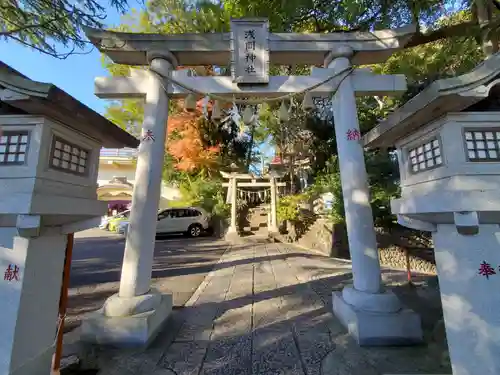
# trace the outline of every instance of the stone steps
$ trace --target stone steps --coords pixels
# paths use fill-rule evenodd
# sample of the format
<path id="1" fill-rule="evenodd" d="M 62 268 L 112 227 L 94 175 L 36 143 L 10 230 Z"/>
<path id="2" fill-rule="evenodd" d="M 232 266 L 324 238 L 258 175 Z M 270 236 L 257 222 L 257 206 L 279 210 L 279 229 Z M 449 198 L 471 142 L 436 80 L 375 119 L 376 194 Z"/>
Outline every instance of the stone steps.
<path id="1" fill-rule="evenodd" d="M 268 212 L 266 206 L 258 206 L 248 210 L 248 221 L 247 225 L 243 228 L 243 232 L 248 235 L 257 236 L 266 236 L 268 233 Z"/>

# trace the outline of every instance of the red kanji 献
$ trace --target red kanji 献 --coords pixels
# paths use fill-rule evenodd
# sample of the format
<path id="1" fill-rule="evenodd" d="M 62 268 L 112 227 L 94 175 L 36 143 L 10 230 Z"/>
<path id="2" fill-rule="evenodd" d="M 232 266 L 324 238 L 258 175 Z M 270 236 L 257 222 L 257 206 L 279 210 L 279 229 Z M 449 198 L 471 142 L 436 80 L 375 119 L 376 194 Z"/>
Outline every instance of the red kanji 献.
<path id="1" fill-rule="evenodd" d="M 356 140 L 360 140 L 361 136 L 359 130 L 355 129 L 349 129 L 346 134 L 347 140 L 349 141 Z"/>
<path id="2" fill-rule="evenodd" d="M 16 265 L 9 264 L 4 274 L 4 280 L 9 281 L 11 281 L 16 280 L 14 281 L 19 281 L 19 267 Z"/>
<path id="3" fill-rule="evenodd" d="M 155 140 L 152 130 L 147 130 L 145 134 L 142 139 L 144 141 L 153 141 Z"/>
<path id="4" fill-rule="evenodd" d="M 494 269 L 490 264 L 485 261 L 483 261 L 480 265 L 478 273 L 479 275 L 484 276 L 488 279 L 490 278 L 488 277 L 496 274 L 496 273 Z"/>

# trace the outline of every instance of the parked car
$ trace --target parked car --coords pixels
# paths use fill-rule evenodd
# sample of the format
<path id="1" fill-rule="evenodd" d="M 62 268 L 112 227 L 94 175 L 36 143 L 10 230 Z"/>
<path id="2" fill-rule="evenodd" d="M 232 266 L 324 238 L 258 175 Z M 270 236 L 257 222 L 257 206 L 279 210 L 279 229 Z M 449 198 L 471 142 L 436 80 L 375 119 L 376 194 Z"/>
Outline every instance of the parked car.
<path id="1" fill-rule="evenodd" d="M 104 218 L 101 222 L 100 228 L 105 229 L 111 231 L 116 231 L 117 227 L 120 221 L 127 220 L 130 214 L 130 210 L 127 210 L 110 217 L 106 218 Z"/>
<path id="2" fill-rule="evenodd" d="M 101 222 L 99 226 L 100 229 L 107 230 L 109 229 L 109 222 L 113 219 L 117 217 L 120 213 L 113 215 L 106 215 L 101 218 Z"/>
<path id="3" fill-rule="evenodd" d="M 164 234 L 183 233 L 188 235 L 191 237 L 198 237 L 205 231 L 209 230 L 210 215 L 204 210 L 198 207 L 186 207 L 184 208 L 170 208 L 159 212 L 156 230 L 156 234 Z M 117 231 L 121 234 L 126 234 L 129 226 L 129 221 L 127 220 L 119 222 Z"/>
<path id="4" fill-rule="evenodd" d="M 103 216 L 100 223 L 99 228 L 100 229 L 107 230 L 109 221 L 112 218 L 109 216 Z"/>

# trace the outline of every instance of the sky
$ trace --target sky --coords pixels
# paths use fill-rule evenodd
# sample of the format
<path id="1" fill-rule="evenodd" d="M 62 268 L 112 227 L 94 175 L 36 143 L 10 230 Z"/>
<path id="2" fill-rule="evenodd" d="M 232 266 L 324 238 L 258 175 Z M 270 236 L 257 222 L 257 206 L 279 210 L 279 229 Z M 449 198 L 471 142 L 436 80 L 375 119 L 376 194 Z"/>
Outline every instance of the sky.
<path id="1" fill-rule="evenodd" d="M 51 56 L 43 54 L 10 40 L 0 40 L 0 60 L 9 65 L 23 74 L 36 81 L 54 84 L 99 113 L 103 114 L 105 110 L 106 101 L 98 98 L 94 95 L 94 77 L 107 75 L 107 71 L 102 66 L 99 52 L 94 48 L 91 53 L 83 55 L 73 55 L 64 60 L 60 60 Z M 120 21 L 120 15 L 115 9 L 111 8 L 107 10 L 107 17 L 105 21 L 107 26 L 117 25 Z"/>

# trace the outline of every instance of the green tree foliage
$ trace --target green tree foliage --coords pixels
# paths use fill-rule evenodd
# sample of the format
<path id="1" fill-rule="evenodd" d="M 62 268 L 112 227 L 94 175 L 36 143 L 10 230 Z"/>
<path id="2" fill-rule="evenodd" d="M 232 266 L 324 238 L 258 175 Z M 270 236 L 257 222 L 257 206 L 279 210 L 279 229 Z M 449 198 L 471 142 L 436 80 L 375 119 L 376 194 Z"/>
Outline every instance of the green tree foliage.
<path id="1" fill-rule="evenodd" d="M 452 38 L 441 40 L 407 49 L 397 53 L 390 57 L 386 63 L 371 66 L 376 73 L 387 74 L 406 74 L 409 90 L 401 98 L 374 98 L 368 97 L 358 98 L 358 115 L 362 132 L 367 132 L 381 119 L 424 89 L 428 85 L 437 79 L 459 75 L 471 70 L 475 66 L 485 57 L 477 38 L 457 36 Z M 390 199 L 399 194 L 399 171 L 394 154 L 380 150 L 365 153 L 366 162 L 371 194 L 371 202 L 376 224 L 387 226 L 393 224 L 393 218 L 390 212 Z M 318 174 L 312 190 L 317 193 L 332 192 L 336 198 L 331 216 L 334 221 L 342 221 L 344 214 L 339 172 L 336 156 L 327 163 L 322 172 Z M 450 17 L 439 21 L 437 27 L 441 27 L 468 22 L 472 16 L 470 12 L 460 11 Z M 322 128 L 334 133 L 332 122 L 329 127 Z M 336 154 L 333 138 L 330 150 Z M 326 122 L 334 120 L 328 118 Z"/>
<path id="2" fill-rule="evenodd" d="M 338 162 L 338 157 L 334 154 L 325 164 L 324 169 L 317 173 L 314 184 L 310 186 L 307 192 L 309 199 L 314 199 L 324 193 L 333 193 L 333 204 L 331 210 L 329 210 L 328 215 L 334 223 L 340 223 L 344 222 L 344 209 L 340 173 Z"/>
<path id="3" fill-rule="evenodd" d="M 142 100 L 132 99 L 127 99 L 129 100 L 116 101 L 106 107 L 106 117 L 118 126 L 136 136 L 141 135 L 141 127 L 144 114 L 144 108 Z"/>
<path id="4" fill-rule="evenodd" d="M 178 201 L 171 201 L 170 205 L 174 207 L 195 206 L 204 208 L 208 212 L 221 217 L 228 217 L 229 211 L 229 206 L 225 201 L 221 181 L 212 179 L 208 179 L 202 175 L 192 176 L 186 173 L 182 173 L 179 184 L 179 188 L 181 193 L 182 199 Z"/>
<path id="5" fill-rule="evenodd" d="M 126 11 L 127 0 L 111 0 L 107 3 L 95 0 L 20 0 L 16 1 L 10 0 L 0 0 L 0 37 L 17 42 L 58 58 L 65 58 L 79 50 L 85 49 L 88 45 L 83 34 L 83 27 L 103 28 L 107 11 L 106 7 L 110 5 L 121 12 Z"/>
<path id="6" fill-rule="evenodd" d="M 385 110 L 380 112 L 378 116 L 384 116 L 397 105 L 404 103 L 419 92 L 434 80 L 463 74 L 472 69 L 485 57 L 480 45 L 480 41 L 474 37 L 457 36 L 435 42 L 406 49 L 393 55 L 384 63 L 373 67 L 376 73 L 385 74 L 404 74 L 407 78 L 409 90 L 400 100 L 385 100 Z M 473 18 L 470 11 L 460 11 L 438 22 L 438 27 L 443 26 L 458 25 L 468 22 Z"/>
<path id="7" fill-rule="evenodd" d="M 444 14 L 443 1 L 439 0 L 423 0 L 417 1 L 395 0 L 389 2 L 385 0 L 341 0 L 333 2 L 328 0 L 231 0 L 221 2 L 223 12 L 236 16 L 250 16 L 267 17 L 270 21 L 271 28 L 277 32 L 339 32 L 353 30 L 369 30 L 375 28 L 383 28 L 404 25 L 412 22 L 415 13 L 423 20 L 430 21 L 439 17 Z"/>
<path id="8" fill-rule="evenodd" d="M 495 34 L 500 24 L 499 12 L 500 0 L 462 0 L 451 2 L 444 0 L 340 0 L 333 2 L 329 0 L 233 0 L 220 1 L 200 0 L 195 1 L 181 0 L 152 0 L 147 3 L 147 11 L 132 11 L 127 22 L 119 28 L 131 31 L 176 33 L 228 31 L 230 17 L 255 16 L 268 17 L 273 32 L 338 32 L 396 27 L 413 23 L 423 26 L 408 45 L 415 46 L 454 36 L 475 35 L 483 39 L 483 51 L 488 54 L 498 52 L 498 39 Z M 56 57 L 64 58 L 88 46 L 83 34 L 83 27 L 102 27 L 107 12 L 106 5 L 97 0 L 74 1 L 70 0 L 23 0 L 19 1 L 3 0 L 0 9 L 0 36 L 20 43 Z M 445 25 L 435 26 L 442 17 L 449 15 L 449 7 L 452 3 L 456 9 L 469 10 L 473 15 L 472 19 L 459 25 Z M 111 0 L 110 5 L 123 12 L 127 4 L 127 0 Z"/>
<path id="9" fill-rule="evenodd" d="M 388 227 L 394 224 L 394 217 L 391 212 L 390 207 L 390 200 L 400 194 L 399 183 L 399 167 L 397 162 L 396 155 L 390 153 L 386 151 L 378 150 L 373 152 L 366 152 L 365 158 L 370 189 L 370 202 L 374 217 L 375 225 L 379 226 Z"/>
<path id="10" fill-rule="evenodd" d="M 306 194 L 295 194 L 283 196 L 279 199 L 277 207 L 277 219 L 280 221 L 285 221 L 285 220 L 293 222 L 301 220 L 301 211 L 299 205 L 303 202 L 308 198 Z"/>
<path id="11" fill-rule="evenodd" d="M 385 151 L 378 151 L 366 153 L 365 158 L 370 188 L 370 202 L 374 216 L 375 221 L 375 225 L 387 227 L 394 225 L 394 219 L 390 211 L 390 199 L 399 194 L 399 170 L 396 158 L 392 155 Z M 329 192 L 333 194 L 334 198 L 332 208 L 327 214 L 333 222 L 338 223 L 344 222 L 344 208 L 340 173 L 337 156 L 333 156 L 327 162 L 324 169 L 317 174 L 315 182 L 305 193 L 308 200 L 318 197 L 321 194 Z"/>

